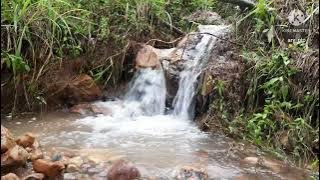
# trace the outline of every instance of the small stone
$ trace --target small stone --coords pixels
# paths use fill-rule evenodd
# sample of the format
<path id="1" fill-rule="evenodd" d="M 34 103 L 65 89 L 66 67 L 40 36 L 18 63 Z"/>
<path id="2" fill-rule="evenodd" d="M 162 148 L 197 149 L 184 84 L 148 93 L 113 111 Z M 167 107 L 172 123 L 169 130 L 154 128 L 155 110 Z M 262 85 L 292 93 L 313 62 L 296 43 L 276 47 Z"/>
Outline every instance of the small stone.
<path id="1" fill-rule="evenodd" d="M 69 164 L 73 164 L 77 166 L 77 167 L 81 167 L 81 166 L 84 162 L 82 158 L 79 156 L 75 156 L 77 157 L 70 158 L 68 162 Z"/>
<path id="2" fill-rule="evenodd" d="M 45 177 L 45 175 L 41 173 L 35 173 L 31 174 L 23 178 L 23 180 L 43 180 Z"/>
<path id="3" fill-rule="evenodd" d="M 115 180 L 124 179 L 128 180 L 139 179 L 141 176 L 140 171 L 135 167 L 128 162 L 124 161 L 125 160 L 122 160 L 115 162 L 108 172 L 107 175 L 107 179 L 110 180 Z"/>
<path id="4" fill-rule="evenodd" d="M 84 172 L 87 172 L 88 170 L 91 166 L 90 164 L 83 164 L 82 163 L 81 168 Z"/>
<path id="5" fill-rule="evenodd" d="M 88 171 L 89 174 L 95 174 L 101 172 L 99 171 L 102 171 L 97 168 L 89 168 Z"/>
<path id="6" fill-rule="evenodd" d="M 176 176 L 177 179 L 180 180 L 190 179 L 195 180 L 209 180 L 208 174 L 206 170 L 202 167 L 192 166 L 185 166 L 180 169 L 178 174 Z"/>
<path id="7" fill-rule="evenodd" d="M 21 146 L 25 148 L 28 147 L 32 147 L 32 146 L 35 141 L 35 136 L 31 133 L 28 133 L 24 134 L 24 135 L 17 138 L 16 143 Z"/>
<path id="8" fill-rule="evenodd" d="M 18 176 L 17 175 L 13 173 L 8 173 L 10 174 L 7 174 L 3 176 L 1 176 L 1 180 L 20 180 Z"/>
<path id="9" fill-rule="evenodd" d="M 79 172 L 80 171 L 79 167 L 78 167 L 74 164 L 69 164 L 67 167 L 66 172 L 71 173 L 75 172 Z"/>
<path id="10" fill-rule="evenodd" d="M 257 165 L 259 160 L 259 158 L 257 157 L 247 157 L 243 159 L 243 162 L 249 164 L 253 165 Z"/>
<path id="11" fill-rule="evenodd" d="M 44 157 L 43 153 L 38 149 L 34 149 L 31 153 L 30 160 L 33 161 L 39 159 L 43 159 Z"/>
<path id="12" fill-rule="evenodd" d="M 61 162 L 58 161 L 54 162 L 47 160 L 42 159 L 38 159 L 38 160 L 33 161 L 33 168 L 35 172 L 42 173 L 46 175 L 47 177 L 51 178 L 55 178 L 61 176 L 62 173 L 65 168 L 65 165 Z"/>
<path id="13" fill-rule="evenodd" d="M 77 180 L 78 179 L 77 176 L 79 174 L 75 173 L 65 173 L 63 179 L 66 180 Z"/>
<path id="14" fill-rule="evenodd" d="M 62 155 L 59 153 L 54 153 L 51 158 L 52 161 L 58 161 L 62 159 Z"/>
<path id="15" fill-rule="evenodd" d="M 100 177 L 106 177 L 108 172 L 105 170 L 101 172 L 97 175 Z"/>

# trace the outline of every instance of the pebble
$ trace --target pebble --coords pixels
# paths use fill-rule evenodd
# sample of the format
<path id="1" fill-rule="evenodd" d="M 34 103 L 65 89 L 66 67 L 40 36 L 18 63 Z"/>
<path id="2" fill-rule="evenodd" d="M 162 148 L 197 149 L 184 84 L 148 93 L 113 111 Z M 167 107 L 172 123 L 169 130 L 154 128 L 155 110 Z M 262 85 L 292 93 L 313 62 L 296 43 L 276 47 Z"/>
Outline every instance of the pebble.
<path id="1" fill-rule="evenodd" d="M 101 172 L 97 175 L 100 177 L 106 177 L 107 175 L 107 171 L 105 170 Z"/>
<path id="2" fill-rule="evenodd" d="M 66 171 L 69 173 L 78 172 L 81 170 L 74 164 L 69 164 L 67 167 Z"/>
<path id="3" fill-rule="evenodd" d="M 88 173 L 93 174 L 99 173 L 101 170 L 96 168 L 89 168 L 88 171 Z"/>
<path id="4" fill-rule="evenodd" d="M 77 178 L 77 173 L 65 173 L 63 179 L 66 180 L 76 180 Z"/>
<path id="5" fill-rule="evenodd" d="M 21 123 L 22 122 L 17 122 L 14 124 L 20 125 Z"/>

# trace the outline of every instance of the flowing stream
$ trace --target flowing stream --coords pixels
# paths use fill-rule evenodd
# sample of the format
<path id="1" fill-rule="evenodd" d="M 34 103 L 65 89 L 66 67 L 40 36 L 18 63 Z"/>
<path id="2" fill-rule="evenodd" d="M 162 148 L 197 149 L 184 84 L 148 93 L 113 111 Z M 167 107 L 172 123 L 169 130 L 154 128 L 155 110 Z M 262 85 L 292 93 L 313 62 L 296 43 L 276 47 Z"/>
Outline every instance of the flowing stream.
<path id="1" fill-rule="evenodd" d="M 210 178 L 225 179 L 231 179 L 239 175 L 248 174 L 259 179 L 281 179 L 281 175 L 272 172 L 268 170 L 259 170 L 242 166 L 239 161 L 242 157 L 231 152 L 230 148 L 231 140 L 219 135 L 214 135 L 200 131 L 193 121 L 194 106 L 193 101 L 197 85 L 197 79 L 207 60 L 216 38 L 202 33 L 200 42 L 183 54 L 184 68 L 180 74 L 179 88 L 173 103 L 173 110 L 167 111 L 165 106 L 166 96 L 165 76 L 162 70 L 142 69 L 137 72 L 129 85 L 129 89 L 122 99 L 113 101 L 92 103 L 98 107 L 109 110 L 110 114 L 81 117 L 62 112 L 52 113 L 34 118 L 27 118 L 3 121 L 3 123 L 16 134 L 21 134 L 27 131 L 35 132 L 39 137 L 40 142 L 44 148 L 49 149 L 53 147 L 63 147 L 75 149 L 88 148 L 101 148 L 125 156 L 137 165 L 143 174 L 172 178 L 173 170 L 180 166 L 197 163 L 203 165 L 207 170 Z M 200 32 L 208 32 L 216 35 L 220 35 L 227 31 L 227 26 L 213 26 L 208 29 L 200 26 Z"/>

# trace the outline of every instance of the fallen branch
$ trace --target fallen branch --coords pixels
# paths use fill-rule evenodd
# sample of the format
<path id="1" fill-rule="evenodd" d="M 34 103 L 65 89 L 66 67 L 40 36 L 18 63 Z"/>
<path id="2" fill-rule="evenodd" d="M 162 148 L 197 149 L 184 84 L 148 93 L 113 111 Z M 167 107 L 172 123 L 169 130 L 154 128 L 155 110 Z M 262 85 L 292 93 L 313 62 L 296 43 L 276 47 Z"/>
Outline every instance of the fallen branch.
<path id="1" fill-rule="evenodd" d="M 177 41 L 182 39 L 182 37 L 178 37 L 180 38 L 176 38 L 175 40 L 168 42 L 158 39 L 152 39 L 148 40 L 145 44 L 147 44 L 147 46 L 150 42 L 154 41 L 152 42 L 161 42 L 165 44 L 173 44 L 177 42 Z"/>

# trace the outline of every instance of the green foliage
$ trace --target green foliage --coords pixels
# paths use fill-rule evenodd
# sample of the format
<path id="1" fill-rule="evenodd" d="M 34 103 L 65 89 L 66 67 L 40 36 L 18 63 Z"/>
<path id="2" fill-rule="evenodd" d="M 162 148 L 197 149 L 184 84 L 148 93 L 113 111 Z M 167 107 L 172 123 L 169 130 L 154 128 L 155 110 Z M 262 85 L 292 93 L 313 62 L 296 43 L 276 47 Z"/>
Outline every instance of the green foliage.
<path id="1" fill-rule="evenodd" d="M 243 21 L 249 18 L 249 17 L 253 19 L 254 25 L 254 33 L 253 33 L 257 39 L 266 38 L 267 42 L 269 43 L 273 43 L 273 41 L 275 34 L 275 22 L 276 14 L 275 10 L 271 5 L 273 1 L 269 2 L 268 4 L 266 0 L 258 0 L 258 1 L 254 9 L 244 17 L 238 21 L 237 22 L 237 27 Z"/>
<path id="2" fill-rule="evenodd" d="M 5 0 L 1 2 L 1 38 L 5 41 L 2 41 L 1 56 L 2 58 L 1 65 L 2 70 L 6 68 L 11 71 L 15 80 L 15 84 L 18 84 L 19 79 L 25 81 L 23 85 L 27 92 L 23 92 L 27 96 L 32 96 L 35 101 L 43 91 L 39 87 L 39 79 L 46 72 L 50 71 L 52 66 L 56 60 L 69 59 L 68 57 L 76 57 L 85 52 L 92 52 L 95 48 L 95 43 L 106 44 L 113 49 L 107 52 L 110 55 L 104 61 L 88 63 L 90 67 L 86 67 L 86 73 L 91 73 L 95 80 L 105 86 L 110 85 L 109 81 L 116 85 L 122 72 L 124 52 L 129 40 L 135 40 L 144 41 L 156 34 L 166 34 L 166 40 L 171 40 L 170 32 L 160 32 L 159 22 L 164 21 L 169 24 L 173 24 L 183 29 L 186 23 L 181 23 L 184 16 L 188 15 L 199 9 L 209 9 L 215 5 L 214 0 L 186 0 L 188 1 L 175 0 L 169 3 L 165 0 L 81 0 L 77 1 L 67 0 Z"/>
<path id="3" fill-rule="evenodd" d="M 13 74 L 16 75 L 20 73 L 27 72 L 31 71 L 30 70 L 30 68 L 26 63 L 21 56 L 17 56 L 12 54 L 4 53 L 2 53 L 1 56 L 1 66 L 2 68 L 2 64 L 5 63 L 7 68 L 12 70 Z"/>
<path id="4" fill-rule="evenodd" d="M 306 114 L 311 110 L 307 108 L 317 97 L 311 95 L 307 90 L 305 93 L 303 101 L 300 101 L 292 97 L 292 82 L 293 76 L 299 71 L 291 65 L 291 60 L 288 54 L 282 51 L 272 52 L 274 53 L 270 57 L 261 52 L 262 53 L 244 53 L 243 57 L 249 61 L 254 60 L 254 66 L 250 69 L 249 74 L 251 81 L 247 94 L 247 107 L 248 115 L 243 119 L 248 119 L 245 124 L 244 135 L 258 145 L 279 148 L 279 143 L 277 141 L 279 133 L 286 132 L 289 139 L 289 144 L 286 150 L 294 157 L 298 159 L 303 155 L 306 158 L 314 157 L 312 149 L 315 140 L 319 138 L 318 132 L 319 127 L 318 124 L 314 126 L 311 125 L 311 119 Z M 232 129 L 240 123 L 235 123 L 231 125 L 231 130 Z M 260 109 L 261 104 L 263 102 L 262 109 Z"/>

